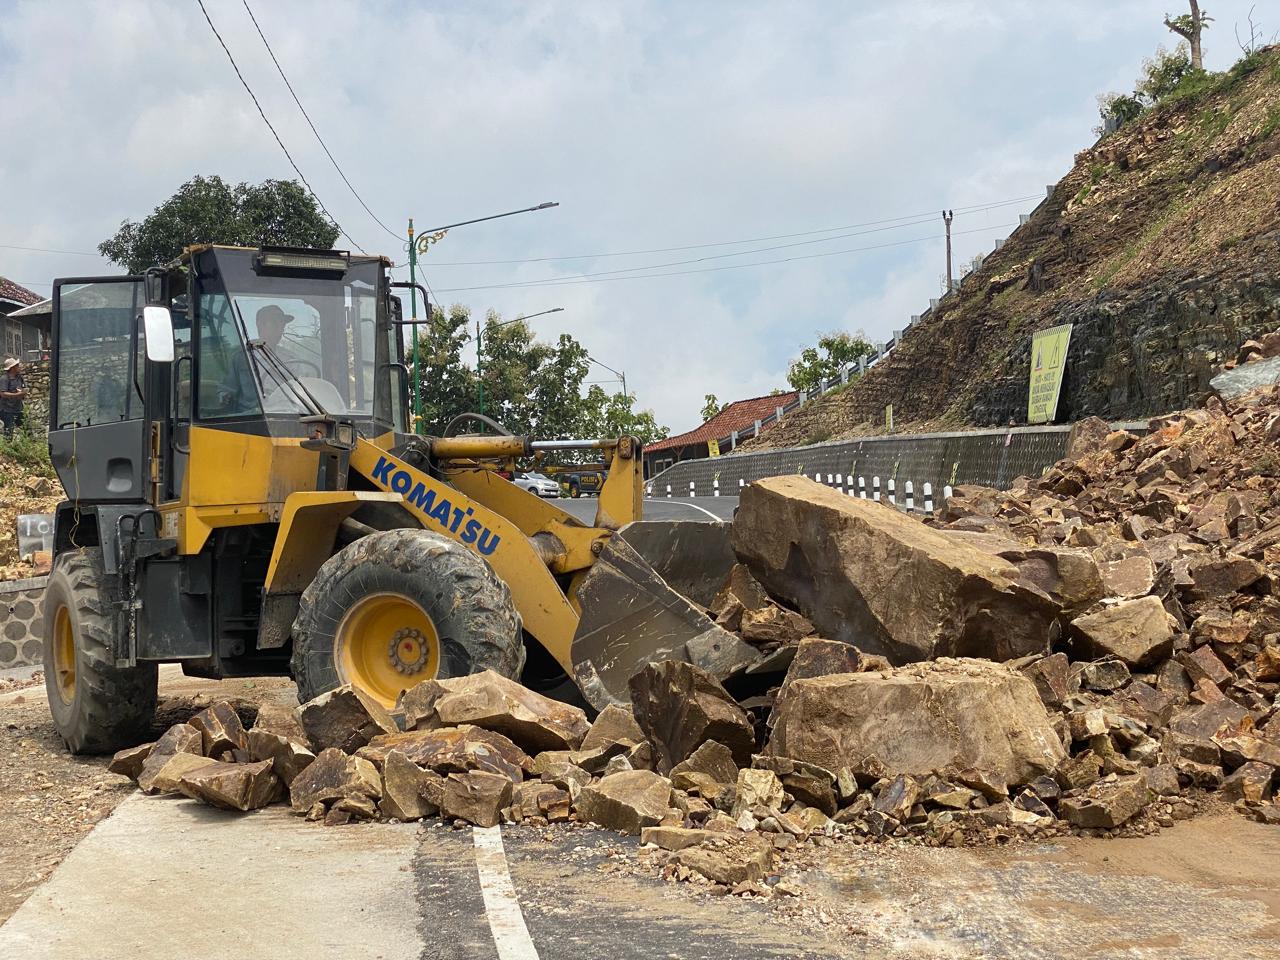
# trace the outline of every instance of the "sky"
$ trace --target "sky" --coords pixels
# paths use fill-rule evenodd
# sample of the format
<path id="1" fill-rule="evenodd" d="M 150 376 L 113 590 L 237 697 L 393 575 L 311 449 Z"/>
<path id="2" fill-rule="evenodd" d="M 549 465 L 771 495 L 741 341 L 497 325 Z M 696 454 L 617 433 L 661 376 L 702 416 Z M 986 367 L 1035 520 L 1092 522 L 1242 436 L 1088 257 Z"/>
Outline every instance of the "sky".
<path id="1" fill-rule="evenodd" d="M 993 248 L 1094 139 L 1099 92 L 1131 89 L 1144 57 L 1176 40 L 1160 21 L 1180 0 L 988 0 L 899 0 L 895 3 L 678 0 L 479 2 L 248 0 L 253 13 L 315 126 L 356 191 L 395 237 L 378 225 L 347 188 L 291 98 L 241 0 L 204 0 L 209 15 L 303 175 L 354 243 L 402 262 L 407 218 L 420 229 L 552 201 L 559 207 L 451 231 L 423 262 L 437 300 L 510 316 L 565 308 L 529 322 L 542 339 L 570 332 L 603 364 L 623 372 L 638 402 L 676 432 L 697 426 L 706 393 L 724 402 L 784 389 L 788 362 L 823 332 L 848 329 L 884 341 L 940 293 L 945 267 L 940 210 L 953 208 L 956 264 Z M 250 182 L 295 176 L 193 0 L 0 0 L 0 274 L 47 295 L 53 277 L 119 272 L 92 252 L 127 219 L 140 220 L 196 173 Z M 1205 42 L 1207 66 L 1221 70 L 1240 55 L 1233 28 L 1246 32 L 1249 2 L 1218 0 Z M 1269 38 L 1280 26 L 1261 12 L 1254 15 Z M 599 365 L 590 379 L 614 377 Z"/>

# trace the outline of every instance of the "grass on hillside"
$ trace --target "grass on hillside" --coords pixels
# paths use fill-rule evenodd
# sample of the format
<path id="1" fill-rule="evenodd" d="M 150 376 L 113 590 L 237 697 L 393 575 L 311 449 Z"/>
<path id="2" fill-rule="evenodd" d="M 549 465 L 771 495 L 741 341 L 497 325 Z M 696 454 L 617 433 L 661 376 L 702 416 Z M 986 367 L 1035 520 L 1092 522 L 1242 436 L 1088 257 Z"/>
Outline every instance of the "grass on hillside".
<path id="1" fill-rule="evenodd" d="M 8 462 L 18 464 L 27 473 L 52 478 L 56 476 L 51 463 L 46 439 L 42 436 L 37 438 L 23 429 L 18 429 L 11 438 L 0 437 L 0 462 Z"/>

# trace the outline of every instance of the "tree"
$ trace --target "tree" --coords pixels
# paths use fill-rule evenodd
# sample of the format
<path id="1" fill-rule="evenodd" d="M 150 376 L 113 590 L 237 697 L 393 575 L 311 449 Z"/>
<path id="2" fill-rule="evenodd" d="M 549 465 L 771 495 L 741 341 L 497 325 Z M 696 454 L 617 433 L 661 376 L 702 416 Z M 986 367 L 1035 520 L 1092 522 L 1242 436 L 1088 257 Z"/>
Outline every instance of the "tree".
<path id="1" fill-rule="evenodd" d="M 1180 42 L 1173 52 L 1168 51 L 1161 45 L 1154 55 L 1143 62 L 1142 74 L 1135 87 L 1135 98 L 1146 105 L 1153 105 L 1161 101 L 1174 92 L 1180 83 L 1187 75 L 1195 70 L 1186 44 Z"/>
<path id="2" fill-rule="evenodd" d="M 1185 14 L 1174 17 L 1165 14 L 1163 22 L 1167 28 L 1188 42 L 1190 50 L 1190 68 L 1195 71 L 1203 71 L 1203 61 L 1201 35 L 1206 26 L 1213 19 L 1201 11 L 1198 0 L 1189 0 L 1191 14 Z"/>
<path id="3" fill-rule="evenodd" d="M 582 436 L 587 437 L 602 437 L 635 436 L 645 445 L 667 437 L 670 429 L 659 424 L 652 410 L 634 411 L 635 395 L 620 392 L 608 394 L 598 385 L 591 385 L 584 400 L 583 407 Z"/>
<path id="4" fill-rule="evenodd" d="M 831 379 L 843 368 L 857 361 L 860 357 L 873 355 L 874 349 L 861 332 L 851 334 L 843 331 L 824 334 L 819 336 L 817 347 L 808 347 L 802 350 L 798 359 L 791 361 L 787 376 L 788 381 L 793 388 L 799 390 L 808 390 L 824 384 Z"/>
<path id="5" fill-rule="evenodd" d="M 480 375 L 461 358 L 471 339 L 470 314 L 465 306 L 454 304 L 447 312 L 433 306 L 432 324 L 419 327 L 418 361 L 412 364 L 411 376 L 420 376 L 424 431 L 438 435 L 455 415 L 478 409 L 481 381 L 484 389 L 484 412 L 514 433 L 549 439 L 634 435 L 646 443 L 668 436 L 667 428 L 658 424 L 651 411 L 634 411 L 635 396 L 621 393 L 610 394 L 593 384 L 584 396 L 582 389 L 590 367 L 586 349 L 569 334 L 560 334 L 555 343 L 539 341 L 523 320 L 504 321 L 496 311 L 489 311 L 483 324 L 483 353 Z"/>
<path id="6" fill-rule="evenodd" d="M 704 423 L 710 420 L 717 415 L 724 408 L 719 403 L 715 394 L 708 394 L 704 396 L 704 405 L 701 411 L 701 416 Z"/>
<path id="7" fill-rule="evenodd" d="M 257 185 L 241 183 L 233 187 L 216 175 L 193 177 L 141 222 L 124 221 L 115 235 L 99 244 L 99 253 L 133 274 L 175 259 L 188 244 L 215 243 L 244 246 L 266 244 L 331 249 L 340 231 L 321 211 L 310 193 L 296 181 L 267 180 Z"/>
<path id="8" fill-rule="evenodd" d="M 466 307 L 455 303 L 447 312 L 432 304 L 431 323 L 418 326 L 419 334 L 417 356 L 409 359 L 411 378 L 420 376 L 423 429 L 430 434 L 440 434 L 454 415 L 475 408 L 475 373 L 462 359 L 463 348 L 470 339 L 468 329 L 470 314 Z"/>

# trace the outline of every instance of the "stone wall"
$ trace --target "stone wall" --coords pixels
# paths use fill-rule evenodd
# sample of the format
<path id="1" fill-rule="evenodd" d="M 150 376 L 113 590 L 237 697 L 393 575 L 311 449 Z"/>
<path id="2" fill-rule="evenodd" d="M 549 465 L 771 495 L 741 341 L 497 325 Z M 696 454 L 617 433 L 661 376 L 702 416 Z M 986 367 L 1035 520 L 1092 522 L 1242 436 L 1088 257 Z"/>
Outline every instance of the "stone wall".
<path id="1" fill-rule="evenodd" d="M 46 360 L 24 362 L 23 369 L 28 393 L 28 397 L 24 407 L 24 422 L 28 431 L 34 435 L 41 436 L 47 433 L 49 418 L 50 373 L 50 362 Z"/>
<path id="2" fill-rule="evenodd" d="M 37 665 L 42 662 L 43 630 L 43 600 L 47 577 L 0 582 L 0 669 L 18 666 Z"/>
<path id="3" fill-rule="evenodd" d="M 1093 415 L 1109 418 L 1142 418 L 1199 404 L 1210 391 L 1209 382 L 1224 361 L 1232 359 L 1243 342 L 1280 327 L 1280 284 L 1271 276 L 1261 276 L 1217 282 L 1194 276 L 1171 276 L 1140 291 L 1106 291 L 1085 302 L 1062 305 L 1047 322 L 1074 324 L 1057 418 L 1071 422 Z M 973 423 L 993 424 L 1026 417 L 1031 341 L 1028 337 L 1008 357 L 1003 369 L 978 390 L 969 416 Z"/>

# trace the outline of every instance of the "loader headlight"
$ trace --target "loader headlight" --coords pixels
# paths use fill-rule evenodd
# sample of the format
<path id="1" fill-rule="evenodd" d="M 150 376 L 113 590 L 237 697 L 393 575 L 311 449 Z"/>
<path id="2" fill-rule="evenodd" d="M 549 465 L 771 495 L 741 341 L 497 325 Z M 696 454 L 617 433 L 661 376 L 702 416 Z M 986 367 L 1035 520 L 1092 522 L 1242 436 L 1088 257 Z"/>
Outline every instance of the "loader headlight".
<path id="1" fill-rule="evenodd" d="M 283 248 L 260 248 L 256 261 L 256 265 L 259 271 L 275 272 L 297 272 L 342 275 L 346 273 L 349 266 L 349 253 L 337 251 L 327 253 Z"/>

